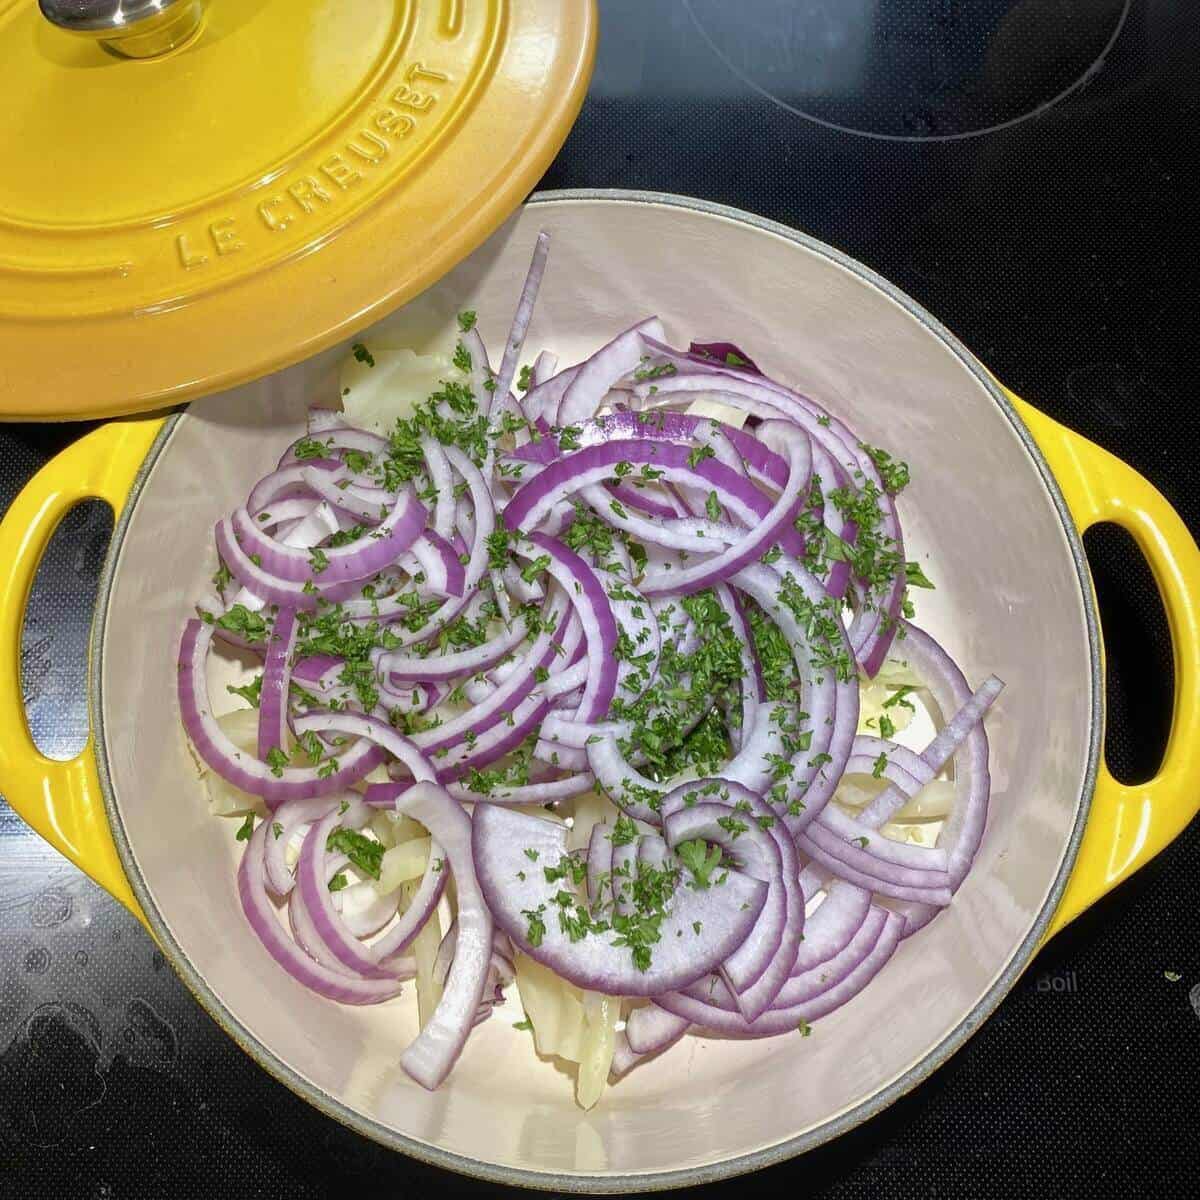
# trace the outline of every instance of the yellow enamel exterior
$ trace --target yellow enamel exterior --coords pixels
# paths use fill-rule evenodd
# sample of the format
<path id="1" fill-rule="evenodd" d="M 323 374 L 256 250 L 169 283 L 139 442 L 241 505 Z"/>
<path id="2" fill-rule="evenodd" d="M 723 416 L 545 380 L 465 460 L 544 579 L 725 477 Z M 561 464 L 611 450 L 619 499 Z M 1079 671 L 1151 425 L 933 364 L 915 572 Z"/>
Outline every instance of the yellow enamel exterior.
<path id="1" fill-rule="evenodd" d="M 80 755 L 65 761 L 51 759 L 39 752 L 32 739 L 24 710 L 21 675 L 21 644 L 24 615 L 39 563 L 56 528 L 73 506 L 90 498 L 106 501 L 118 516 L 126 503 L 139 470 L 164 420 L 160 417 L 110 422 L 89 434 L 47 463 L 19 494 L 0 523 L 0 791 L 19 815 L 53 846 L 131 910 L 149 928 L 130 888 L 110 831 L 90 736 Z"/>
<path id="2" fill-rule="evenodd" d="M 593 65 L 598 15 L 593 0 L 208 0 L 202 27 L 182 45 L 155 59 L 128 60 L 47 23 L 32 0 L 0 0 L 0 69 L 6 100 L 0 147 L 0 419 L 74 419 L 151 411 L 267 374 L 347 338 L 430 285 L 484 241 L 534 188 L 568 133 L 583 100 Z"/>
<path id="3" fill-rule="evenodd" d="M 1174 674 L 1174 711 L 1168 744 L 1158 773 L 1146 783 L 1126 786 L 1115 780 L 1101 758 L 1089 820 L 1072 874 L 1047 936 L 1054 934 L 1168 845 L 1200 810 L 1200 789 L 1196 785 L 1200 754 L 1200 552 L 1182 521 L 1158 490 L 1118 458 L 1008 393 L 1054 473 L 1080 534 L 1100 522 L 1115 522 L 1131 534 L 1149 565 L 1163 601 L 1173 644 Z"/>
<path id="4" fill-rule="evenodd" d="M 1200 790 L 1194 786 L 1200 754 L 1200 551 L 1179 517 L 1150 483 L 1109 453 L 1008 394 L 1052 467 L 1080 533 L 1101 521 L 1113 521 L 1131 532 L 1149 563 L 1164 602 L 1174 647 L 1175 681 L 1174 717 L 1168 746 L 1159 773 L 1145 784 L 1126 786 L 1116 781 L 1101 762 L 1089 819 L 1076 864 L 1050 931 L 1056 932 L 1154 856 L 1182 831 L 1200 808 Z M 162 418 L 116 421 L 94 431 L 51 461 L 30 481 L 0 522 L 0 789 L 16 812 L 55 847 L 146 922 L 131 893 L 110 833 L 91 743 L 73 760 L 61 762 L 45 758 L 32 743 L 21 698 L 20 645 L 25 607 L 42 554 L 60 520 L 74 504 L 89 498 L 103 499 L 120 514 Z"/>

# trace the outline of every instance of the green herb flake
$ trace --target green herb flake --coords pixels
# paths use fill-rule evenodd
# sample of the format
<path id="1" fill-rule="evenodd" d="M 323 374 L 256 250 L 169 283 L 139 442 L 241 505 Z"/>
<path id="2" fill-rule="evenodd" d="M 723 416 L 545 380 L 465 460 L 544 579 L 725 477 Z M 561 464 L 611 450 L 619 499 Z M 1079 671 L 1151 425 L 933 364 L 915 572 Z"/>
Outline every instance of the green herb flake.
<path id="1" fill-rule="evenodd" d="M 263 676 L 260 672 L 249 684 L 239 686 L 227 685 L 227 691 L 231 694 L 239 696 L 246 700 L 252 707 L 257 708 L 260 704 Z"/>
<path id="2" fill-rule="evenodd" d="M 712 873 L 721 865 L 722 852 L 719 846 L 711 846 L 700 838 L 682 842 L 675 849 L 680 860 L 691 873 L 693 886 L 697 890 L 705 890 L 710 886 Z"/>
<path id="3" fill-rule="evenodd" d="M 545 906 L 539 906 L 538 910 L 523 910 L 522 915 L 527 921 L 526 939 L 530 946 L 536 948 L 542 945 L 546 930 L 542 915 Z"/>
<path id="4" fill-rule="evenodd" d="M 373 879 L 379 880 L 382 859 L 385 851 L 383 844 L 356 830 L 341 828 L 329 833 L 326 844 L 326 851 L 344 853 L 354 866 Z"/>
<path id="5" fill-rule="evenodd" d="M 215 620 L 215 624 L 221 628 L 238 635 L 250 643 L 266 642 L 268 629 L 267 622 L 261 613 L 251 611 L 239 603 L 233 605 L 230 609 Z"/>
<path id="6" fill-rule="evenodd" d="M 905 563 L 905 574 L 908 585 L 928 589 L 934 589 L 935 585 L 926 577 L 919 563 L 910 561 Z"/>
<path id="7" fill-rule="evenodd" d="M 236 840 L 240 842 L 249 840 L 252 835 L 254 828 L 254 814 L 248 813 L 244 819 L 236 834 Z"/>
<path id="8" fill-rule="evenodd" d="M 614 847 L 633 843 L 638 839 L 639 833 L 635 822 L 623 813 L 617 817 L 613 830 L 607 837 Z"/>

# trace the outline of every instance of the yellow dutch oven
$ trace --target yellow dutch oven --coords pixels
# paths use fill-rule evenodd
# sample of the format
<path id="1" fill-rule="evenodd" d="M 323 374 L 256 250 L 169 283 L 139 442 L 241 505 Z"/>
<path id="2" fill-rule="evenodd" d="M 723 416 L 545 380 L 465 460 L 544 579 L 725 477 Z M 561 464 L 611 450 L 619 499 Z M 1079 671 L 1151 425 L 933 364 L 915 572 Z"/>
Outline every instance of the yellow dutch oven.
<path id="1" fill-rule="evenodd" d="M 416 1158 L 491 1180 L 568 1191 L 624 1191 L 694 1184 L 756 1168 L 812 1148 L 869 1117 L 929 1075 L 980 1026 L 1047 938 L 1163 848 L 1197 811 L 1200 551 L 1156 490 L 1117 459 L 1013 397 L 931 316 L 864 267 L 792 230 L 725 208 L 658 194 L 562 192 L 537 196 L 465 259 L 486 221 L 434 265 L 395 258 L 384 234 L 409 237 L 367 209 L 322 245 L 306 243 L 309 291 L 287 295 L 303 278 L 296 259 L 267 260 L 246 240 L 249 274 L 194 292 L 196 345 L 182 344 L 173 325 L 104 276 L 78 292 L 109 315 L 80 314 L 79 346 L 62 349 L 64 372 L 44 370 L 58 415 L 85 412 L 88 332 L 119 328 L 118 303 L 129 303 L 165 340 L 141 342 L 141 354 L 161 358 L 145 374 L 97 350 L 98 391 L 109 411 L 232 385 L 168 416 L 116 419 L 76 443 L 34 477 L 0 523 L 0 790 L 30 825 L 137 914 L 207 1011 L 269 1071 L 333 1118 Z M 417 1024 L 409 997 L 370 1009 L 338 1007 L 305 991 L 275 965 L 244 923 L 233 882 L 238 850 L 226 823 L 211 818 L 180 727 L 174 680 L 178 630 L 216 565 L 210 531 L 301 429 L 308 404 L 332 400 L 349 333 L 383 344 L 436 334 L 460 307 L 477 309 L 485 341 L 499 345 L 538 230 L 548 230 L 554 249 L 529 341 L 576 358 L 634 317 L 657 311 L 675 340 L 716 335 L 742 343 L 764 367 L 848 417 L 864 437 L 894 447 L 913 467 L 903 511 L 913 552 L 938 575 L 920 616 L 974 679 L 994 670 L 1009 686 L 989 725 L 994 800 L 977 864 L 946 914 L 901 948 L 875 984 L 805 1037 L 748 1044 L 709 1040 L 641 1067 L 581 1114 L 561 1077 L 502 1016 L 479 1027 L 450 1080 L 435 1094 L 415 1086 L 396 1065 Z M 1149 561 L 1164 601 L 1174 646 L 1176 686 L 1172 730 L 1160 773 L 1145 785 L 1121 786 L 1103 766 L 1103 666 L 1098 621 L 1079 534 L 1101 520 L 1128 528 Z M 33 747 L 20 699 L 20 624 L 39 560 L 58 523 L 74 503 L 103 498 L 118 515 L 93 622 L 89 697 L 92 738 L 77 759 L 52 762 Z M 76 284 L 34 271 L 27 293 L 0 274 L 0 342 L 6 354 L 22 332 L 59 321 Z M 491 34 L 506 46 L 522 10 L 581 16 L 576 49 L 591 41 L 588 5 L 476 4 L 412 5 L 412 22 L 504 18 Z M 147 36 L 164 61 L 183 61 L 204 27 Z M 60 53 L 105 54 L 104 69 L 145 69 L 71 31 Z M 223 303 L 240 311 L 238 347 L 213 345 Z M 185 242 L 221 272 L 221 227 Z M 362 325 L 423 288 L 419 297 L 363 334 Z M 322 271 L 343 305 L 310 287 Z M 267 348 L 238 353 L 261 324 Z M 10 386 L 1 411 L 33 416 L 17 404 Z M 270 179 L 254 204 L 282 194 Z M 13 315 L 14 297 L 29 296 L 28 313 Z M 417 238 L 411 253 L 441 253 Z M 244 383 L 283 361 L 296 365 Z M 354 242 L 359 219 L 375 233 Z"/>

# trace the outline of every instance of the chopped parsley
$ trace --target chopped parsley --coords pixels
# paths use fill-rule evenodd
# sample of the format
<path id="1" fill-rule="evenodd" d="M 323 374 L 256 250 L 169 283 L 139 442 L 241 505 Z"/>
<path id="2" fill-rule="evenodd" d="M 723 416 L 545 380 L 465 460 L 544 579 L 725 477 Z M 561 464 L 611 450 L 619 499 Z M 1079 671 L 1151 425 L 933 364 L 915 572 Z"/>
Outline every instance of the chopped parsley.
<path id="1" fill-rule="evenodd" d="M 265 760 L 270 768 L 272 775 L 278 778 L 282 777 L 283 769 L 288 766 L 289 760 L 283 750 L 278 747 L 272 747 L 268 752 Z"/>
<path id="2" fill-rule="evenodd" d="M 731 816 L 724 816 L 717 819 L 717 823 L 720 827 L 730 834 L 731 838 L 735 839 L 743 833 L 747 832 L 749 828 L 747 824 Z"/>
<path id="3" fill-rule="evenodd" d="M 719 846 L 712 846 L 698 838 L 679 843 L 676 848 L 677 855 L 692 875 L 692 886 L 698 890 L 707 889 L 710 885 L 712 874 L 720 866 L 722 859 L 722 852 Z"/>
<path id="4" fill-rule="evenodd" d="M 638 839 L 639 833 L 635 822 L 622 812 L 617 818 L 613 829 L 608 838 L 614 847 L 633 843 Z"/>
<path id="5" fill-rule="evenodd" d="M 260 703 L 263 676 L 260 672 L 249 684 L 240 686 L 227 685 L 227 691 L 231 694 L 240 696 L 244 699 L 253 707 L 258 708 Z"/>
<path id="6" fill-rule="evenodd" d="M 898 495 L 910 482 L 910 474 L 907 464 L 895 459 L 885 450 L 862 443 L 861 446 L 876 467 L 886 490 L 892 496 Z"/>
<path id="7" fill-rule="evenodd" d="M 268 629 L 267 622 L 261 613 L 249 611 L 242 603 L 236 603 L 228 611 L 216 619 L 215 624 L 221 628 L 240 636 L 246 641 L 251 643 L 266 642 Z"/>
<path id="8" fill-rule="evenodd" d="M 643 382 L 671 376 L 677 374 L 677 367 L 672 363 L 663 363 L 653 367 L 647 366 L 648 358 L 643 358 L 643 365 L 634 371 L 633 377 L 636 382 Z"/>
<path id="9" fill-rule="evenodd" d="M 540 905 L 537 910 L 523 910 L 522 915 L 527 921 L 526 939 L 530 946 L 536 948 L 542 945 L 546 930 L 543 915 L 545 909 L 544 905 Z"/>
<path id="10" fill-rule="evenodd" d="M 329 834 L 326 845 L 326 850 L 345 854 L 350 860 L 352 864 L 365 874 L 376 880 L 380 879 L 380 868 L 385 849 L 383 844 L 355 830 L 339 828 Z"/>
<path id="11" fill-rule="evenodd" d="M 298 441 L 293 448 L 294 457 L 298 460 L 302 461 L 325 458 L 329 452 L 329 446 L 315 439 L 309 438 L 303 438 Z"/>
<path id="12" fill-rule="evenodd" d="M 935 585 L 926 577 L 919 563 L 911 561 L 905 563 L 905 574 L 908 585 L 929 589 L 933 589 Z"/>
<path id="13" fill-rule="evenodd" d="M 355 342 L 352 347 L 353 357 L 358 361 L 364 363 L 372 369 L 375 365 L 375 359 L 364 343 L 359 342 Z"/>
<path id="14" fill-rule="evenodd" d="M 477 313 L 473 310 L 464 310 L 458 314 L 457 320 L 459 328 L 463 333 L 468 332 L 475 327 L 477 319 Z"/>
<path id="15" fill-rule="evenodd" d="M 254 827 L 254 814 L 248 813 L 245 817 L 235 836 L 237 841 L 247 841 L 252 835 Z"/>
<path id="16" fill-rule="evenodd" d="M 899 706 L 915 712 L 915 706 L 906 698 L 916 690 L 915 686 L 903 685 L 897 688 L 883 703 L 882 707 L 886 709 Z"/>
<path id="17" fill-rule="evenodd" d="M 336 531 L 329 539 L 329 547 L 335 547 L 344 546 L 358 540 L 367 533 L 367 525 L 357 524 L 347 529 Z M 319 568 L 314 567 L 315 570 L 323 571 L 328 564 L 327 558 L 324 565 Z"/>

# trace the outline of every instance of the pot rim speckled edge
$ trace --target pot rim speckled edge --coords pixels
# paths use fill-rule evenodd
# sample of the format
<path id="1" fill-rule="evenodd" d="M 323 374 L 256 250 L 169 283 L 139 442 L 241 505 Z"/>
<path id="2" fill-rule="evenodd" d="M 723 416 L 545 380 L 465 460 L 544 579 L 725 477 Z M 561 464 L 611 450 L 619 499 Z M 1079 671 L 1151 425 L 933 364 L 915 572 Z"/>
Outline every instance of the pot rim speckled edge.
<path id="1" fill-rule="evenodd" d="M 803 1134 L 749 1154 L 694 1167 L 648 1173 L 580 1174 L 530 1171 L 472 1159 L 408 1137 L 350 1109 L 292 1069 L 231 1015 L 209 983 L 196 971 L 166 925 L 137 866 L 114 792 L 107 756 L 101 688 L 104 635 L 119 550 L 148 476 L 183 415 L 181 411 L 168 419 L 145 460 L 115 526 L 99 587 L 91 641 L 89 700 L 96 758 L 107 812 L 120 857 L 136 897 L 173 968 L 206 1011 L 236 1043 L 273 1076 L 316 1108 L 350 1129 L 423 1162 L 486 1181 L 529 1188 L 577 1193 L 619 1193 L 695 1186 L 758 1170 L 804 1153 L 857 1127 L 923 1082 L 974 1034 L 1008 993 L 1038 949 L 1069 878 L 1086 824 L 1096 779 L 1102 736 L 1102 673 L 1099 629 L 1084 548 L 1055 478 L 1026 426 L 991 376 L 959 340 L 919 305 L 876 273 L 836 249 L 784 225 L 720 204 L 664 193 L 610 189 L 573 189 L 538 192 L 527 203 L 600 202 L 668 206 L 722 217 L 786 239 L 839 265 L 904 308 L 954 354 L 1007 418 L 1037 468 L 1058 513 L 1074 563 L 1086 623 L 1091 671 L 1091 728 L 1085 777 L 1072 830 L 1053 884 L 1037 919 L 989 990 L 955 1028 L 903 1074 L 859 1104 Z"/>

